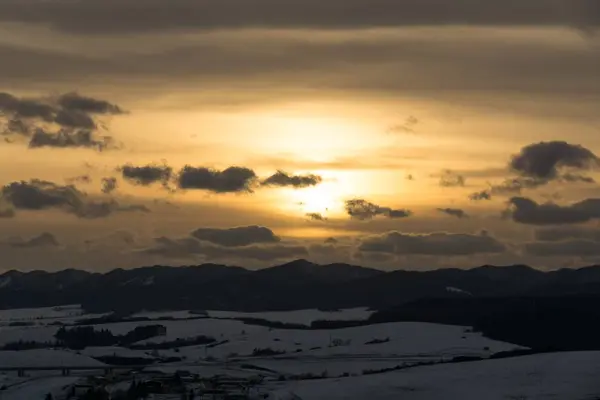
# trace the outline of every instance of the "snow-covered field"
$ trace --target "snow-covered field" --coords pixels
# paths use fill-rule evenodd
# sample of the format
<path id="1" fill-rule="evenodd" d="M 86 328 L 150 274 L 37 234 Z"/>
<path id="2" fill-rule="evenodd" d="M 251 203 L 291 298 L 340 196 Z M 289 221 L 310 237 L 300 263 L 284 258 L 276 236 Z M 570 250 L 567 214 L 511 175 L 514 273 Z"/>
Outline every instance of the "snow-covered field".
<path id="1" fill-rule="evenodd" d="M 154 351 L 116 347 L 91 347 L 78 351 L 62 349 L 51 350 L 0 351 L 0 366 L 11 367 L 42 366 L 104 366 L 93 357 L 116 356 L 144 359 L 155 363 L 145 369 L 168 374 L 183 370 L 209 377 L 217 374 L 244 377 L 261 375 L 267 378 L 266 389 L 272 392 L 271 399 L 365 399 L 375 400 L 402 399 L 431 400 L 444 398 L 457 399 L 552 399 L 595 400 L 600 398 L 600 384 L 596 384 L 600 371 L 600 352 L 548 354 L 502 359 L 420 366 L 425 362 L 449 361 L 457 355 L 486 358 L 494 353 L 521 348 L 515 345 L 489 339 L 464 327 L 435 324 L 402 322 L 371 325 L 332 330 L 278 329 L 246 324 L 237 320 L 220 318 L 258 318 L 282 322 L 308 325 L 313 321 L 321 319 L 354 320 L 367 318 L 371 313 L 366 308 L 328 312 L 305 310 L 288 312 L 246 313 L 208 311 L 208 319 L 188 311 L 139 313 L 135 315 L 157 320 L 96 325 L 95 329 L 107 329 L 116 334 L 125 334 L 138 326 L 161 324 L 167 328 L 167 334 L 146 340 L 137 344 L 157 343 L 201 336 L 214 337 L 220 344 L 216 346 L 197 345 Z M 46 325 L 58 319 L 67 324 L 86 317 L 77 305 L 63 308 L 55 308 L 0 311 L 0 345 L 19 340 L 52 341 L 59 327 Z M 0 386 L 7 386 L 0 393 L 0 400 L 37 399 L 49 392 L 59 393 L 82 376 L 65 377 L 47 376 L 61 372 L 28 373 L 26 378 L 10 372 L 0 373 Z M 34 326 L 7 326 L 14 321 L 36 321 Z M 261 349 L 270 349 L 274 354 L 252 354 Z M 307 375 L 326 379 L 296 380 Z M 398 371 L 380 373 L 398 366 L 406 367 Z M 180 361 L 162 362 L 176 356 Z M 158 320 L 166 316 L 176 320 Z"/>
<path id="2" fill-rule="evenodd" d="M 577 400 L 592 400 L 600 398 L 600 352 L 573 352 L 565 353 L 543 354 L 514 358 L 420 367 L 382 374 L 358 377 L 273 384 L 274 399 L 291 400 L 296 396 L 304 400 L 332 400 L 336 399 L 353 400 L 394 400 L 398 399 L 413 400 L 459 399 L 464 400 L 540 400 L 544 399 Z"/>
<path id="3" fill-rule="evenodd" d="M 34 350 L 12 351 L 0 351 L 0 367 L 8 367 L 12 368 L 16 367 L 51 366 L 69 366 L 76 367 L 81 366 L 85 367 L 92 366 L 103 366 L 104 364 L 90 357 L 84 355 L 80 355 L 70 351 L 64 350 L 40 349 Z"/>
<path id="4" fill-rule="evenodd" d="M 84 313 L 79 305 L 65 305 L 67 306 L 41 308 L 19 309 L 0 310 L 0 322 L 23 321 L 29 321 L 39 319 L 50 319 L 70 317 L 79 317 Z"/>

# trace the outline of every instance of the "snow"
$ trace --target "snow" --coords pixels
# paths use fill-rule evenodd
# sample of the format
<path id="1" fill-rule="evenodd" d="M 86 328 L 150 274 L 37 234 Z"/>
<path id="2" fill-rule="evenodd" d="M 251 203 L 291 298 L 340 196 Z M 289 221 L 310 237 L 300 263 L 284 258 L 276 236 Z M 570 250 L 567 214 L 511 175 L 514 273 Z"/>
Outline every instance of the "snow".
<path id="1" fill-rule="evenodd" d="M 227 343 L 209 350 L 210 355 L 222 358 L 232 353 L 247 355 L 255 348 L 268 348 L 294 354 L 294 356 L 329 357 L 336 356 L 377 357 L 416 358 L 421 357 L 441 359 L 460 355 L 485 356 L 496 352 L 514 349 L 518 346 L 488 339 L 478 333 L 466 332 L 465 327 L 423 323 L 400 322 L 347 328 L 335 330 L 279 330 L 259 329 L 247 330 L 245 335 L 236 335 Z M 377 344 L 365 344 L 375 339 L 390 341 Z M 299 349 L 303 351 L 300 353 L 292 353 Z"/>
<path id="2" fill-rule="evenodd" d="M 249 313 L 225 311 L 207 311 L 209 316 L 217 318 L 255 318 L 284 323 L 291 323 L 309 325 L 314 321 L 319 320 L 364 320 L 370 317 L 373 312 L 366 308 L 355 308 L 353 309 L 344 309 L 337 311 L 324 311 L 313 309 L 291 311 L 275 312 L 265 312 Z"/>
<path id="3" fill-rule="evenodd" d="M 4 327 L 0 326 L 0 345 L 4 345 L 11 342 L 15 342 L 20 340 L 25 341 L 50 342 L 55 340 L 54 336 L 60 327 L 52 326 L 38 326 L 16 327 Z"/>
<path id="4" fill-rule="evenodd" d="M 39 308 L 11 309 L 5 310 L 0 310 L 0 321 L 23 321 L 39 319 L 48 319 L 66 317 L 79 317 L 83 315 L 83 311 L 79 305 L 64 305 L 66 306 Z"/>
<path id="5" fill-rule="evenodd" d="M 39 349 L 34 350 L 12 351 L 0 351 L 0 366 L 12 368 L 15 367 L 50 366 L 55 367 L 67 366 L 78 367 L 88 367 L 103 366 L 104 364 L 92 358 L 83 355 L 79 355 L 73 352 L 65 350 Z"/>
<path id="6" fill-rule="evenodd" d="M 600 395 L 600 385 L 596 382 L 600 372 L 600 352 L 572 352 L 564 353 L 544 354 L 522 357 L 412 368 L 400 371 L 359 377 L 293 382 L 288 382 L 278 385 L 270 398 L 281 399 L 291 399 L 297 396 L 303 400 L 333 400 L 337 399 L 360 400 L 367 398 L 371 400 L 426 400 L 449 399 L 474 400 L 539 399 L 595 399 Z"/>
<path id="7" fill-rule="evenodd" d="M 469 292 L 458 288 L 452 287 L 446 287 L 446 291 L 454 293 L 457 293 L 471 295 L 471 296 L 473 295 Z"/>
<path id="8" fill-rule="evenodd" d="M 31 380 L 22 384 L 10 388 L 0 393 L 0 399 L 5 400 L 43 400 L 48 393 L 52 394 L 54 398 L 59 398 L 64 392 L 67 387 L 75 383 L 82 378 L 78 377 L 64 377 L 43 377 Z"/>

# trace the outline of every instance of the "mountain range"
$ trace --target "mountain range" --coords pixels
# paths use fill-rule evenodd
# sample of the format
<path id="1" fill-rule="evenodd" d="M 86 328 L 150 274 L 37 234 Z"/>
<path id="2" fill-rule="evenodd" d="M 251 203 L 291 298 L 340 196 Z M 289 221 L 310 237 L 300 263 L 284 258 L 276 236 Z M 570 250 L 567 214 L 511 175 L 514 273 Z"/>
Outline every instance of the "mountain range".
<path id="1" fill-rule="evenodd" d="M 380 309 L 397 306 L 421 299 L 452 299 L 461 298 L 579 296 L 600 295 L 600 266 L 544 272 L 524 265 L 504 266 L 483 266 L 471 269 L 441 269 L 421 272 L 400 270 L 388 272 L 346 264 L 318 265 L 305 260 L 297 260 L 289 263 L 255 271 L 242 268 L 215 264 L 179 267 L 155 266 L 125 270 L 116 269 L 106 273 L 95 273 L 72 269 L 55 272 L 36 271 L 30 272 L 10 271 L 0 275 L 0 308 L 42 307 L 69 304 L 82 304 L 89 312 L 154 310 L 167 309 L 210 309 L 248 311 L 283 310 L 314 308 L 333 309 L 365 306 Z"/>

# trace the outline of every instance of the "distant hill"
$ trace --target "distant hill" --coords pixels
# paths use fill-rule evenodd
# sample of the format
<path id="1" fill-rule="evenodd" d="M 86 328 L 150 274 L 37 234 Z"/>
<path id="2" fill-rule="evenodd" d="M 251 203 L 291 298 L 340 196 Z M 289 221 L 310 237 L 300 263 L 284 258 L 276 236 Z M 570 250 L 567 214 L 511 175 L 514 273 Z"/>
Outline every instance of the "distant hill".
<path id="1" fill-rule="evenodd" d="M 144 309 L 211 309 L 249 311 L 282 310 L 313 308 L 332 309 L 365 306 L 381 309 L 401 305 L 421 299 L 448 299 L 529 296 L 565 296 L 600 295 L 600 266 L 544 272 L 522 265 L 500 267 L 484 266 L 468 270 L 456 269 L 444 269 L 422 272 L 401 270 L 388 272 L 346 264 L 317 265 L 306 260 L 297 260 L 292 262 L 253 272 L 243 268 L 215 264 L 181 267 L 155 266 L 128 270 L 118 269 L 102 274 L 70 269 L 53 273 L 41 271 L 27 272 L 10 271 L 0 275 L 0 308 L 6 308 L 50 306 L 79 303 L 91 311 L 108 311 L 129 312 Z"/>

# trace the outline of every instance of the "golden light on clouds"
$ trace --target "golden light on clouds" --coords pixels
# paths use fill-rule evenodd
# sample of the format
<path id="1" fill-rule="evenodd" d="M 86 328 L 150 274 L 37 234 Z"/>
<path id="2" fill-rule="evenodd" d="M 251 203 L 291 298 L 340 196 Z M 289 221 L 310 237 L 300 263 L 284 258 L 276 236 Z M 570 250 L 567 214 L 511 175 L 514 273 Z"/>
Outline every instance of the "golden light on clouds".
<path id="1" fill-rule="evenodd" d="M 285 240 L 319 241 L 328 236 L 360 238 L 396 230 L 407 234 L 439 232 L 470 234 L 482 231 L 523 242 L 534 237 L 535 224 L 500 218 L 513 196 L 528 198 L 531 211 L 546 200 L 561 206 L 600 196 L 597 168 L 571 160 L 571 151 L 580 156 L 577 145 L 599 155 L 600 44 L 592 0 L 529 0 L 516 18 L 503 2 L 485 4 L 464 0 L 441 12 L 416 0 L 380 1 L 380 8 L 369 5 L 375 0 L 355 0 L 346 14 L 320 0 L 288 0 L 295 13 L 270 0 L 255 0 L 251 6 L 240 0 L 240 11 L 233 14 L 219 2 L 191 2 L 179 11 L 159 2 L 143 11 L 149 19 L 131 18 L 139 0 L 106 3 L 91 0 L 25 10 L 0 3 L 0 92 L 9 94 L 0 98 L 0 187 L 24 181 L 23 187 L 35 190 L 36 180 L 53 182 L 49 194 L 71 193 L 75 185 L 77 201 L 105 217 L 81 220 L 91 212 L 54 197 L 44 205 L 26 203 L 7 188 L 0 206 L 2 234 L 37 235 L 42 228 L 60 237 L 62 231 L 88 233 L 105 223 L 153 233 L 142 237 L 184 237 L 192 228 L 263 225 Z M 60 94 L 74 92 L 119 105 L 128 113 L 102 113 L 85 102 L 67 111 L 59 102 Z M 145 175 L 146 181 L 125 178 L 119 168 L 126 164 L 141 167 L 160 164 L 171 168 L 167 182 Z M 93 141 L 77 135 L 73 125 L 91 120 L 94 138 L 110 136 L 119 148 L 94 151 Z M 46 129 L 43 146 L 31 146 L 34 129 L 8 133 L 7 125 L 18 119 Z M 539 144 L 525 159 L 540 169 L 520 170 L 508 168 L 512 157 L 531 144 Z M 349 215 L 344 203 L 351 199 L 365 200 L 358 219 Z M 52 105 L 33 122 L 29 100 Z M 178 180 L 184 165 L 196 169 L 185 186 Z M 102 181 L 113 177 L 118 184 L 110 193 L 102 192 Z M 52 223 L 34 223 L 46 213 L 52 216 Z M 68 111 L 70 119 L 56 124 L 58 114 Z M 133 212 L 130 205 L 147 206 L 148 212 Z M 59 128 L 67 131 L 68 140 L 57 140 Z M 448 170 L 453 178 L 441 185 L 440 178 Z M 275 184 L 262 184 L 279 171 Z M 555 143 L 556 155 L 544 142 Z M 389 266 L 402 266 L 397 258 Z M 475 201 L 470 195 L 484 193 Z M 19 255 L 10 258 L 19 265 Z"/>

